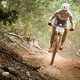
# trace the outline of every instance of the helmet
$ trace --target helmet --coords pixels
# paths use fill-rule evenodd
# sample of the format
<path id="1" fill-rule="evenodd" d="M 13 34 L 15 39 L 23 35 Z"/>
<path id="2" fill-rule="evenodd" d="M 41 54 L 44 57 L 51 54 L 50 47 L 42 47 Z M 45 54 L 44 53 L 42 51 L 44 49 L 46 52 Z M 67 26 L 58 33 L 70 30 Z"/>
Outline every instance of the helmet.
<path id="1" fill-rule="evenodd" d="M 61 9 L 64 10 L 69 10 L 69 4 L 65 3 L 64 2 L 61 6 Z"/>

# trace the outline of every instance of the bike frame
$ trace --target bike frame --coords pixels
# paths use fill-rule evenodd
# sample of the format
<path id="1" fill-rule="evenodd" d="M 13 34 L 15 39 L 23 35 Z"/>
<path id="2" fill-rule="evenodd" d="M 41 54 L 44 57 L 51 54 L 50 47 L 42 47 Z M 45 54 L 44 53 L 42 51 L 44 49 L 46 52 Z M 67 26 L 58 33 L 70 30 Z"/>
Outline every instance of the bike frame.
<path id="1" fill-rule="evenodd" d="M 55 56 L 58 51 L 61 44 L 62 38 L 64 31 L 62 31 L 62 33 L 57 30 L 56 29 L 56 34 L 54 38 L 54 41 L 52 47 L 53 51 L 52 49 L 52 57 L 50 65 L 52 65 L 54 61 Z M 60 27 L 60 26 L 59 25 L 59 27 Z"/>

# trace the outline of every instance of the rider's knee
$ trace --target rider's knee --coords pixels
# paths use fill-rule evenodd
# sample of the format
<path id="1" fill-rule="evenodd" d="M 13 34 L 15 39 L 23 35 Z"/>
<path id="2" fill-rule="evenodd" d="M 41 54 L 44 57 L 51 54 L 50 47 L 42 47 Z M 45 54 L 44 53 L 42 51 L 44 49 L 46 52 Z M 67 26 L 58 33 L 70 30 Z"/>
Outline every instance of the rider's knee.
<path id="1" fill-rule="evenodd" d="M 65 42 L 67 34 L 68 33 L 64 33 L 63 37 L 62 38 L 62 42 Z"/>
<path id="2" fill-rule="evenodd" d="M 56 29 L 53 27 L 52 26 L 52 30 L 51 39 L 53 40 L 56 33 Z"/>
<path id="3" fill-rule="evenodd" d="M 56 33 L 56 28 L 54 26 L 52 29 L 52 34 L 55 35 Z"/>
<path id="4" fill-rule="evenodd" d="M 64 34 L 65 36 L 68 32 L 68 29 L 65 29 Z"/>
<path id="5" fill-rule="evenodd" d="M 63 37 L 62 42 L 65 42 L 65 38 L 64 39 Z"/>

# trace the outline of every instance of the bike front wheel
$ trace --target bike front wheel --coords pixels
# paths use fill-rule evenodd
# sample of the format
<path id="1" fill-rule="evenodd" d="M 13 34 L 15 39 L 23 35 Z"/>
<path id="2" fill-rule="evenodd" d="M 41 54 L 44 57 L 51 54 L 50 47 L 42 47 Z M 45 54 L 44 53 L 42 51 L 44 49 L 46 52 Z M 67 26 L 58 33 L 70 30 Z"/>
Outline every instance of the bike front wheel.
<path id="1" fill-rule="evenodd" d="M 55 57 L 56 54 L 59 48 L 60 38 L 56 35 L 54 39 L 54 40 L 52 48 L 53 48 L 52 53 L 52 58 L 50 64 L 50 65 L 54 65 L 53 64 Z"/>

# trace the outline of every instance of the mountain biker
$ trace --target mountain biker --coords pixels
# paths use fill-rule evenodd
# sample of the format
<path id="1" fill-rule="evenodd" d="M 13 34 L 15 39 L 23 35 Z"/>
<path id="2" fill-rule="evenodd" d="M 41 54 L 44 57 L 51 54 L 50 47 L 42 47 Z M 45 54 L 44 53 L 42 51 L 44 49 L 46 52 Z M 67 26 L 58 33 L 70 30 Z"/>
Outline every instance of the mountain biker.
<path id="1" fill-rule="evenodd" d="M 55 11 L 53 15 L 51 16 L 49 20 L 48 25 L 52 26 L 52 32 L 50 40 L 50 44 L 49 53 L 51 50 L 54 39 L 54 37 L 56 33 L 56 27 L 58 24 L 62 24 L 64 26 L 65 30 L 63 35 L 62 40 L 60 47 L 60 50 L 64 49 L 62 47 L 62 46 L 65 41 L 69 28 L 68 20 L 69 22 L 70 20 L 71 26 L 70 31 L 74 31 L 74 25 L 73 18 L 72 14 L 69 9 L 69 4 L 67 3 L 63 3 L 61 6 L 61 8 Z M 54 22 L 53 20 L 54 18 Z M 51 23 L 52 23 L 52 24 L 51 25 Z"/>

